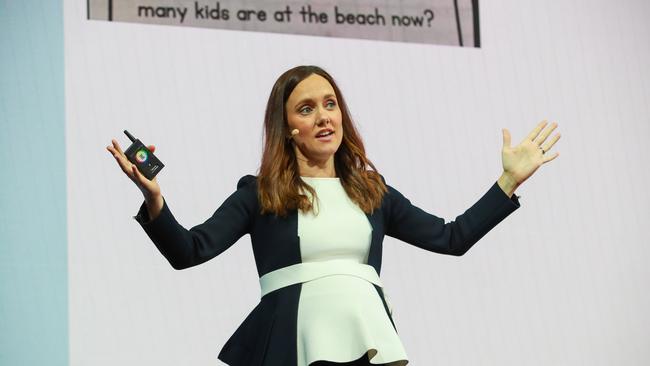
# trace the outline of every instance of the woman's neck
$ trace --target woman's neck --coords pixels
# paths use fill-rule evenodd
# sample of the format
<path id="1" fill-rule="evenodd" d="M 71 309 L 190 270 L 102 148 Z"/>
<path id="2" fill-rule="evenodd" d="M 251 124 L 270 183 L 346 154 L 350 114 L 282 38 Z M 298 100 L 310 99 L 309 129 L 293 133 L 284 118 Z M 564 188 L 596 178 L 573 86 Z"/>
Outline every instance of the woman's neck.
<path id="1" fill-rule="evenodd" d="M 305 177 L 337 177 L 335 169 L 334 159 L 333 155 L 325 161 L 320 161 L 310 160 L 300 154 L 295 157 L 297 158 L 300 176 Z"/>

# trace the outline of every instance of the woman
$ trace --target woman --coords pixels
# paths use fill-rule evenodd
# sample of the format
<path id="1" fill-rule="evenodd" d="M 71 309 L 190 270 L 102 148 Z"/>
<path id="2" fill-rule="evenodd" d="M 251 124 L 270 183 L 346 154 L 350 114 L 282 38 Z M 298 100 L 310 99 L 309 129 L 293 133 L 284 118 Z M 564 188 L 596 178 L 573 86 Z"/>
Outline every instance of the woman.
<path id="1" fill-rule="evenodd" d="M 122 169 L 144 194 L 144 202 L 135 218 L 174 268 L 181 269 L 200 264 L 223 252 L 245 234 L 250 234 L 262 292 L 261 300 L 223 347 L 218 358 L 230 365 L 407 365 L 408 358 L 399 339 L 380 279 L 382 242 L 386 234 L 426 250 L 443 254 L 462 255 L 492 228 L 520 206 L 514 191 L 543 164 L 556 158 L 543 155 L 559 140 L 559 134 L 542 146 L 557 124 L 546 130 L 546 122 L 542 122 L 517 147 L 511 147 L 509 131 L 503 130 L 503 173 L 482 198 L 454 221 L 449 223 L 418 208 L 385 181 L 365 155 L 364 147 L 351 119 L 343 95 L 330 75 L 317 66 L 300 66 L 283 73 L 273 86 L 265 114 L 265 142 L 259 175 L 242 177 L 237 184 L 237 190 L 224 201 L 211 218 L 187 231 L 175 220 L 155 178 L 149 182 L 125 157 L 116 140 L 108 148 Z"/>

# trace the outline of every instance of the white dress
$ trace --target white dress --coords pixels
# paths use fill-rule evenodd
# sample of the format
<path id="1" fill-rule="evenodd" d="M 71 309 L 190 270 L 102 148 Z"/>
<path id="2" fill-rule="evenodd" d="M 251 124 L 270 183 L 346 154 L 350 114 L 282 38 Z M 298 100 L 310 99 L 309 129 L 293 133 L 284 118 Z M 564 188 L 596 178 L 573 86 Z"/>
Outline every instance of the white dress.
<path id="1" fill-rule="evenodd" d="M 367 352 L 372 364 L 387 364 L 393 366 L 402 366 L 408 364 L 408 357 L 373 284 L 362 278 L 343 274 L 335 274 L 302 283 L 298 309 L 297 336 L 298 366 L 307 366 L 316 361 L 348 362 L 359 358 Z M 316 214 L 298 211 L 298 231 L 302 262 L 343 261 L 366 264 L 370 247 L 372 227 L 365 214 L 347 195 L 338 178 L 323 178 L 301 177 L 304 181 L 315 189 L 318 199 L 315 203 Z"/>

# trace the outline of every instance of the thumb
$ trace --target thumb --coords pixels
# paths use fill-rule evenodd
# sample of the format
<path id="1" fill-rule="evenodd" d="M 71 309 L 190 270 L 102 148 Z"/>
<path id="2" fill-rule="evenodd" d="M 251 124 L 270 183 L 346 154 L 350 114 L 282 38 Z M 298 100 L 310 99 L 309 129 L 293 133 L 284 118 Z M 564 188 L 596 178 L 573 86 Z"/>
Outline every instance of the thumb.
<path id="1" fill-rule="evenodd" d="M 511 136 L 508 130 L 504 128 L 503 130 L 502 128 L 503 139 L 503 143 L 504 147 L 509 148 L 511 143 Z"/>

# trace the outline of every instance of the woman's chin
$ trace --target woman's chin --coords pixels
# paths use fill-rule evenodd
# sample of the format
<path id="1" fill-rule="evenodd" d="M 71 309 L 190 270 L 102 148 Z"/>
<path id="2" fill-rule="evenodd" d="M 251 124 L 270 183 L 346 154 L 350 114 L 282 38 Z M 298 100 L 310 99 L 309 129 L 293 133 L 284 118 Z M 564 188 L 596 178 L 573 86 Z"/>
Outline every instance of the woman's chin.
<path id="1" fill-rule="evenodd" d="M 312 154 L 308 155 L 308 159 L 310 162 L 319 163 L 324 163 L 328 161 L 332 158 L 333 158 L 336 151 L 335 150 L 331 151 L 322 151 L 314 152 Z"/>
<path id="2" fill-rule="evenodd" d="M 312 149 L 307 148 L 306 146 L 300 149 L 300 155 L 304 156 L 310 163 L 314 163 L 318 164 L 326 162 L 334 156 L 338 149 L 338 145 L 331 144 L 331 146 L 317 146 Z"/>

